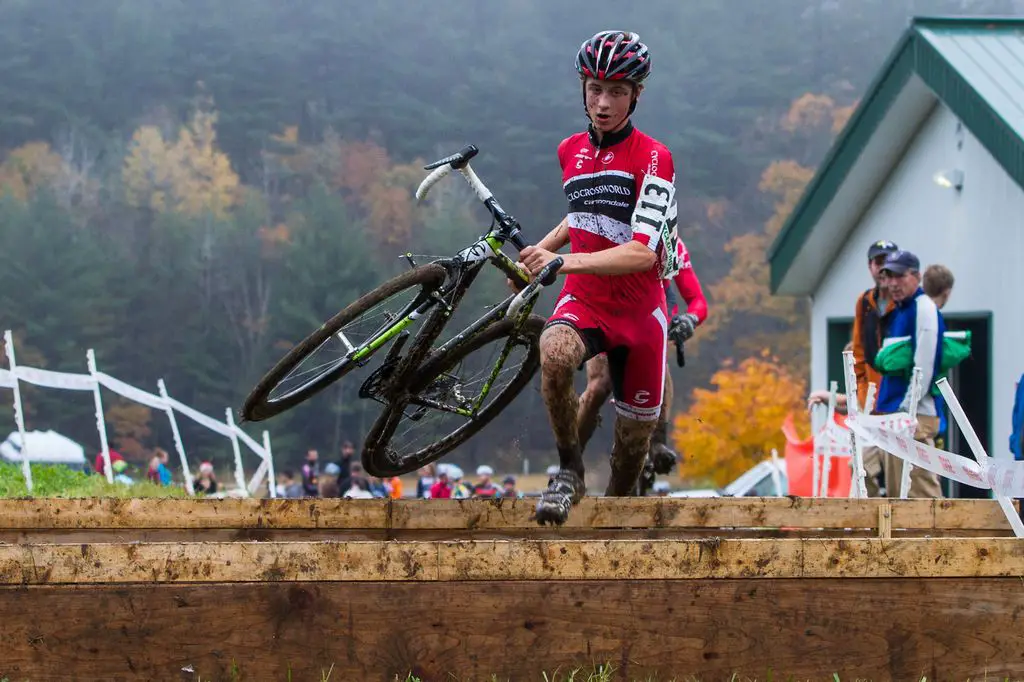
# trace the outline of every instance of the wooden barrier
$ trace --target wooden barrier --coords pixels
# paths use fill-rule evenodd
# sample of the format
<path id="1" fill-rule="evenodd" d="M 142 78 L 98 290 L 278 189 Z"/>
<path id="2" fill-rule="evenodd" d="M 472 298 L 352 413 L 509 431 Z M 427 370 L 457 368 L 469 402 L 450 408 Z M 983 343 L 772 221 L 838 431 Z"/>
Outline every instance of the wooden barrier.
<path id="1" fill-rule="evenodd" d="M 0 500 L 0 527 L 17 540 L 0 546 L 0 679 L 387 680 L 413 673 L 424 680 L 542 680 L 541 674 L 610 662 L 618 679 L 829 679 L 999 679 L 1024 677 L 1024 639 L 1019 635 L 1024 605 L 1024 542 L 1011 537 L 994 500 L 621 499 L 587 498 L 564 529 L 540 529 L 530 521 L 531 500 L 509 501 Z M 259 540 L 213 540 L 245 532 L 272 533 Z M 175 542 L 139 541 L 146 532 L 180 536 Z M 787 537 L 749 538 L 741 535 L 784 531 Z M 988 533 L 990 537 L 954 537 L 965 532 Z M 896 537 L 906 530 L 932 537 Z M 714 530 L 715 537 L 684 537 Z"/>
<path id="2" fill-rule="evenodd" d="M 237 540 L 482 539 L 508 537 L 536 537 L 682 539 L 689 537 L 819 537 L 1011 536 L 1010 526 L 994 500 L 943 500 L 763 498 L 586 498 L 576 508 L 564 528 L 539 527 L 532 518 L 536 501 L 530 498 L 518 500 L 259 500 L 117 499 L 113 498 L 0 500 L 0 542 L 88 542 Z"/>

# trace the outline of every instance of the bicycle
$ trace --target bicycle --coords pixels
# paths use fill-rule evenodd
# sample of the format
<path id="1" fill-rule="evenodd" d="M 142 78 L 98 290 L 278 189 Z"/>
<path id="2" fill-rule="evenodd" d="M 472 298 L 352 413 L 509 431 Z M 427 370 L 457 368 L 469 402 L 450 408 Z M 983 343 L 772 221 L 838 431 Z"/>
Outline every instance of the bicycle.
<path id="1" fill-rule="evenodd" d="M 390 344 L 381 363 L 360 386 L 359 398 L 377 400 L 385 407 L 368 432 L 361 455 L 364 468 L 372 476 L 387 477 L 406 474 L 436 460 L 470 438 L 506 408 L 532 379 L 540 364 L 539 338 L 546 319 L 531 312 L 543 287 L 552 284 L 563 261 L 557 257 L 532 280 L 500 249 L 507 241 L 520 250 L 527 247 L 518 221 L 505 211 L 469 165 L 479 150 L 470 144 L 457 153 L 423 167 L 431 171 L 416 190 L 416 200 L 422 200 L 433 186 L 452 171 L 459 171 L 491 214 L 491 227 L 482 237 L 453 256 L 417 266 L 410 254 L 405 254 L 411 269 L 382 284 L 336 314 L 287 353 L 257 384 L 245 401 L 240 415 L 243 421 L 263 421 L 304 402 L 359 367 L 367 367 Z M 440 346 L 431 349 L 482 268 L 489 262 L 505 274 L 519 290 Z M 448 434 L 409 452 L 399 452 L 395 444 L 397 430 L 403 420 L 418 425 L 431 410 L 465 418 L 464 422 Z M 471 397 L 465 393 L 473 383 L 453 373 L 463 360 L 493 342 L 503 342 L 498 358 L 484 378 L 479 396 Z M 525 348 L 525 358 L 508 384 L 499 390 L 493 390 L 512 351 Z M 293 377 L 293 373 L 333 340 L 341 343 L 340 354 Z M 369 322 L 369 331 L 363 339 L 349 327 L 360 321 Z M 381 305 L 395 302 L 395 310 L 374 313 Z M 287 389 L 289 379 L 294 377 L 296 386 Z M 410 327 L 421 324 L 414 337 Z"/>

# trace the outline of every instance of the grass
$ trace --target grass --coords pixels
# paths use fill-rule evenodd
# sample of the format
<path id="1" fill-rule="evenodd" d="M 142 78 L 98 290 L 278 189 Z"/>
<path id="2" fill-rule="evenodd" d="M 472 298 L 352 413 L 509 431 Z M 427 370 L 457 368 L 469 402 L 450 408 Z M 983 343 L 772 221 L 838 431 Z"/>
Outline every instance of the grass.
<path id="1" fill-rule="evenodd" d="M 32 465 L 33 491 L 29 493 L 24 480 L 20 465 L 5 463 L 0 465 L 0 498 L 41 497 L 116 497 L 121 498 L 144 497 L 188 497 L 184 488 L 174 486 L 166 487 L 157 485 L 147 480 L 137 481 L 131 486 L 118 483 L 109 484 L 103 476 L 75 471 L 63 465 Z"/>

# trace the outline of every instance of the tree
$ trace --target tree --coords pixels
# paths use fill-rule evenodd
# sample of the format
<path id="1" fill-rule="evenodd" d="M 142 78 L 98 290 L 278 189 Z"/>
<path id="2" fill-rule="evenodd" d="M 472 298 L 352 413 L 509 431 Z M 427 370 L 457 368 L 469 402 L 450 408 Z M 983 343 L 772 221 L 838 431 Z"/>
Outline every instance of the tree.
<path id="1" fill-rule="evenodd" d="M 207 213 L 223 219 L 238 200 L 239 179 L 233 170 L 228 156 L 217 148 L 215 128 L 217 117 L 207 100 L 203 100 L 196 107 L 189 122 L 180 128 L 176 140 L 170 144 L 156 126 L 142 126 L 133 134 L 131 150 L 124 163 L 123 178 L 126 199 L 130 205 L 158 212 L 171 211 L 194 217 Z"/>
<path id="2" fill-rule="evenodd" d="M 746 359 L 737 366 L 727 361 L 712 377 L 713 390 L 694 389 L 694 401 L 689 409 L 676 417 L 672 436 L 675 446 L 684 457 L 680 470 L 680 477 L 693 482 L 724 485 L 764 458 L 774 448 L 783 451 L 785 440 L 780 429 L 787 413 L 804 414 L 805 384 L 765 350 L 759 356 Z"/>
<path id="3" fill-rule="evenodd" d="M 49 186 L 62 171 L 62 159 L 51 150 L 48 144 L 41 142 L 31 142 L 11 151 L 0 168 L 0 194 L 7 193 L 24 202 L 39 188 Z"/>
<path id="4" fill-rule="evenodd" d="M 791 158 L 771 162 L 762 172 L 757 190 L 772 201 L 773 212 L 762 230 L 739 235 L 725 243 L 725 251 L 733 256 L 729 274 L 708 288 L 714 311 L 695 341 L 695 347 L 716 338 L 734 323 L 744 324 L 744 335 L 736 342 L 735 350 L 744 355 L 755 354 L 759 348 L 769 347 L 794 374 L 805 375 L 809 361 L 809 338 L 806 300 L 792 297 L 773 296 L 770 291 L 770 270 L 766 255 L 814 174 L 813 168 Z M 830 96 L 806 93 L 793 101 L 778 123 L 779 129 L 790 137 L 796 154 L 805 159 L 818 158 L 851 114 L 854 105 L 840 108 Z M 709 207 L 709 220 L 714 215 L 720 218 L 722 212 L 716 204 Z"/>
<path id="5" fill-rule="evenodd" d="M 105 422 L 111 426 L 112 434 L 112 441 L 116 450 L 129 459 L 142 463 L 146 454 L 146 444 L 151 435 L 149 424 L 152 416 L 151 408 L 118 397 L 105 411 Z"/>

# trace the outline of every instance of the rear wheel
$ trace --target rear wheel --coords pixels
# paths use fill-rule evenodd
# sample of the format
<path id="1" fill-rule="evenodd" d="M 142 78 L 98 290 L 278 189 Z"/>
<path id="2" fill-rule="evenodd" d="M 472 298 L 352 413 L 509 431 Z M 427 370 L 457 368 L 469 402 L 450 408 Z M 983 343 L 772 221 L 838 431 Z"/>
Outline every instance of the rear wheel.
<path id="1" fill-rule="evenodd" d="M 455 345 L 445 353 L 428 359 L 417 373 L 407 395 L 388 404 L 371 429 L 364 443 L 362 458 L 364 469 L 373 476 L 388 477 L 406 474 L 438 459 L 474 435 L 506 408 L 532 379 L 540 363 L 539 339 L 545 323 L 544 318 L 532 314 L 520 330 L 516 331 L 514 320 L 502 320 Z M 474 410 L 480 394 L 506 348 L 508 353 L 480 408 Z"/>
<path id="2" fill-rule="evenodd" d="M 261 421 L 281 413 L 308 399 L 358 367 L 364 366 L 383 349 L 394 344 L 394 338 L 355 361 L 352 356 L 392 327 L 397 320 L 425 301 L 444 281 L 447 272 L 441 265 L 427 264 L 408 271 L 386 282 L 342 310 L 288 352 L 259 382 L 247 398 L 242 409 L 242 417 L 249 421 Z"/>

